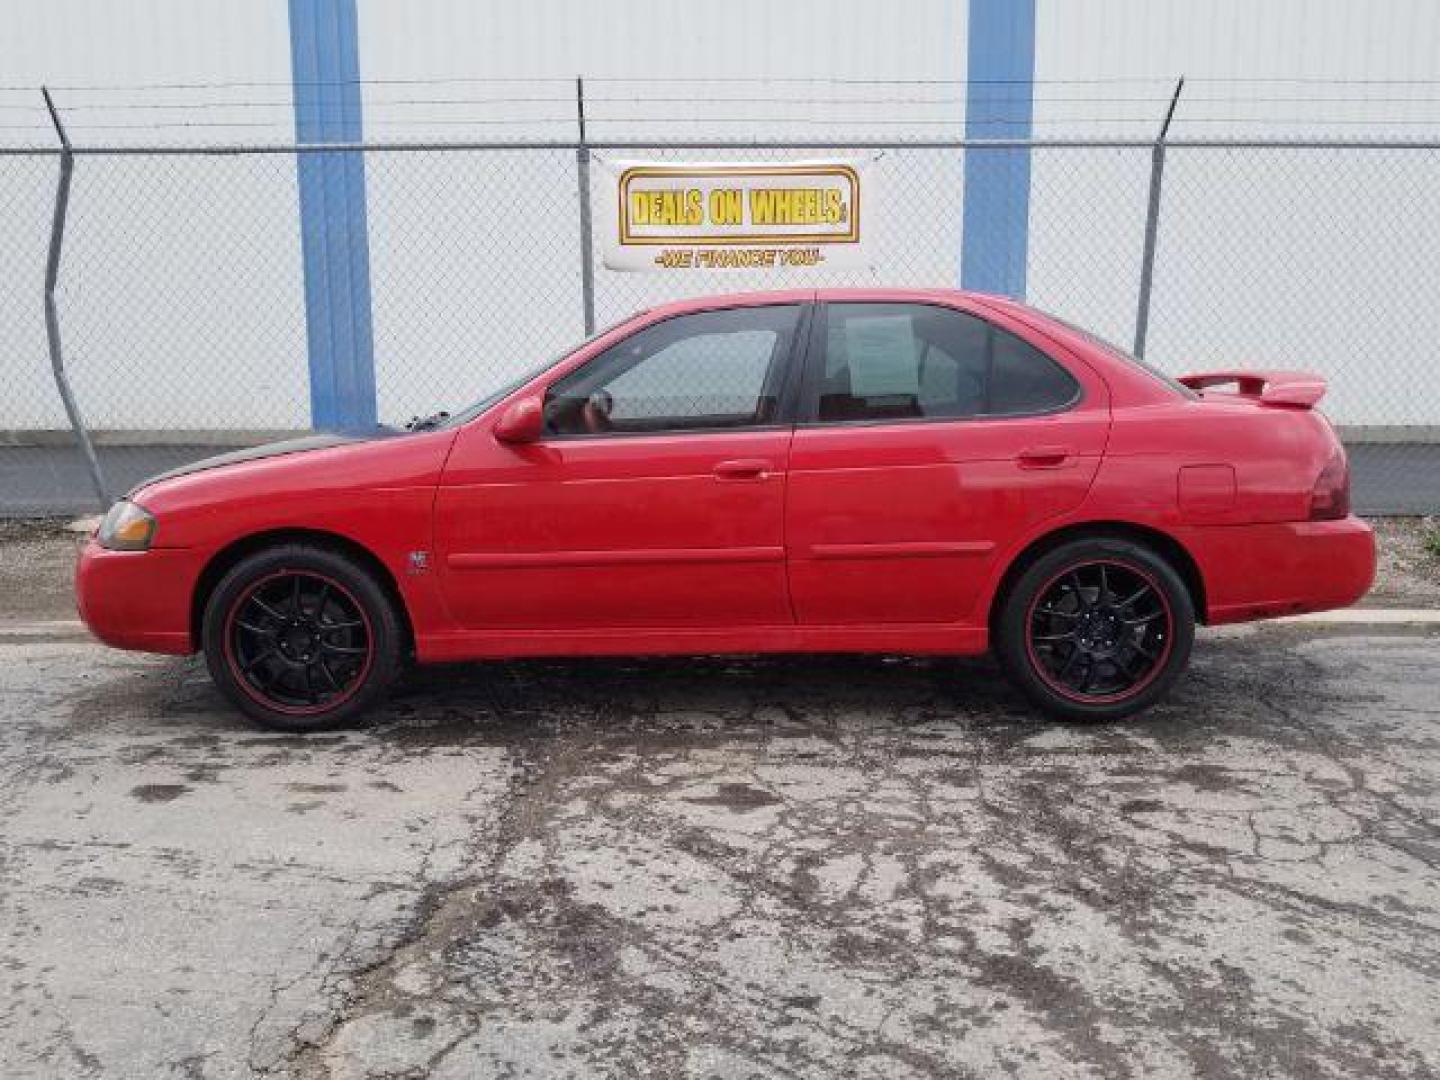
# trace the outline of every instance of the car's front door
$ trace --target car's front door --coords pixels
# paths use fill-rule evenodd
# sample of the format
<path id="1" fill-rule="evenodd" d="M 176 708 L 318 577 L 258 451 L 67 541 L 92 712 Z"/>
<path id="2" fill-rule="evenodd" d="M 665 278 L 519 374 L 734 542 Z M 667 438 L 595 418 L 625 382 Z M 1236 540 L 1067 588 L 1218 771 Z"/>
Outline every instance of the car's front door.
<path id="1" fill-rule="evenodd" d="M 1110 422 L 1105 386 L 1086 368 L 1072 373 L 1027 339 L 978 315 L 939 304 L 826 303 L 816 315 L 800 417 L 791 451 L 787 522 L 791 593 L 798 623 L 812 625 L 974 622 L 977 602 L 997 560 L 1037 521 L 1074 508 L 1083 499 L 1099 464 Z"/>
<path id="2" fill-rule="evenodd" d="M 789 303 L 694 312 L 652 322 L 557 380 L 544 393 L 545 430 L 538 442 L 502 445 L 485 423 L 472 424 L 458 438 L 436 498 L 436 546 L 447 605 L 458 622 L 472 628 L 573 629 L 791 625 L 784 555 L 784 492 L 792 424 L 785 391 L 804 307 Z"/>

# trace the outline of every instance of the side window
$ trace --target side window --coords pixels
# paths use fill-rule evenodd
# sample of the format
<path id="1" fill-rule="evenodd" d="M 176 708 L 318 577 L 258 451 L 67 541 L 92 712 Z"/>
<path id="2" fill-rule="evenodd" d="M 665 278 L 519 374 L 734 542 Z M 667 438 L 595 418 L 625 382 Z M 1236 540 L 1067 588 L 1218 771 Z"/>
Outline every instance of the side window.
<path id="1" fill-rule="evenodd" d="M 996 328 L 994 332 L 994 351 L 990 387 L 990 412 L 997 415 L 1044 412 L 1060 408 L 1074 400 L 1078 394 L 1079 388 L 1072 376 L 1043 353 L 1018 337 Z"/>
<path id="2" fill-rule="evenodd" d="M 555 434 L 590 434 L 720 429 L 766 424 L 777 418 L 779 387 L 798 324 L 798 306 L 772 306 L 693 313 L 653 324 L 615 345 L 551 387 L 545 398 L 546 428 Z"/>
<path id="3" fill-rule="evenodd" d="M 825 358 L 819 382 L 816 416 L 822 421 L 999 416 L 1052 411 L 1074 401 L 1080 389 L 1072 377 L 1049 357 L 1013 335 L 971 315 L 953 309 L 921 304 L 838 303 L 827 306 Z"/>

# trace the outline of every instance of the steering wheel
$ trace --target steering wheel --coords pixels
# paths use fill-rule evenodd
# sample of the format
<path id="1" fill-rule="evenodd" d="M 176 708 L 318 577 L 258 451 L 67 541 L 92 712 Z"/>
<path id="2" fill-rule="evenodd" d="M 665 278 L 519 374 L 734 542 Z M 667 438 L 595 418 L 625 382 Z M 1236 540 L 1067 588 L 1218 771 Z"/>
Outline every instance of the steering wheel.
<path id="1" fill-rule="evenodd" d="M 592 391 L 581 410 L 581 417 L 585 430 L 589 433 L 603 433 L 612 430 L 613 426 L 610 418 L 614 403 L 612 395 L 603 388 Z"/>

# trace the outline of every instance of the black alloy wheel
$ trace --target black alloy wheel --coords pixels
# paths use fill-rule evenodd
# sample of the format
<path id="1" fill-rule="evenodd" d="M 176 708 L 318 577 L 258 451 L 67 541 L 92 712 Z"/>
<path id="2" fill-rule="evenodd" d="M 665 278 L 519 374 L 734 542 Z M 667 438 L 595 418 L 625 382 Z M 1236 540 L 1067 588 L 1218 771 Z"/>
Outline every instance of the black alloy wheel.
<path id="1" fill-rule="evenodd" d="M 1095 535 L 1065 542 L 1031 562 L 1012 582 L 998 610 L 993 630 L 995 649 L 1005 671 L 1030 700 L 1049 713 L 1066 719 L 1114 719 L 1139 711 L 1162 697 L 1186 666 L 1192 646 L 1195 620 L 1194 604 L 1183 578 L 1166 558 L 1146 544 L 1128 538 Z"/>
<path id="2" fill-rule="evenodd" d="M 311 731 L 336 726 L 355 716 L 380 696 L 399 671 L 404 633 L 394 602 L 372 572 L 338 551 L 305 545 L 282 545 L 244 558 L 223 577 L 206 604 L 202 632 L 207 665 L 215 682 L 243 711 L 266 726 L 292 731 Z"/>

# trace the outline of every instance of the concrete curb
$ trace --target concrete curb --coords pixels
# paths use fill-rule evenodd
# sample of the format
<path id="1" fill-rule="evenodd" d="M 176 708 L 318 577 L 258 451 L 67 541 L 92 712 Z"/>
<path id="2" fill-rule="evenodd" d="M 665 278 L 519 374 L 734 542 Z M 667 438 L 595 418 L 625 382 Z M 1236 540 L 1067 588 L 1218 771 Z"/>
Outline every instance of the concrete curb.
<path id="1" fill-rule="evenodd" d="M 17 639 L 24 641 L 63 641 L 68 642 L 78 640 L 95 642 L 96 640 L 80 620 L 58 620 L 23 622 L 8 622 L 0 619 L 0 643 L 17 643 Z"/>
<path id="2" fill-rule="evenodd" d="M 1350 608 L 1284 617 L 1270 622 L 1281 624 L 1351 625 L 1355 626 L 1434 625 L 1440 625 L 1440 609 L 1386 608 Z"/>

